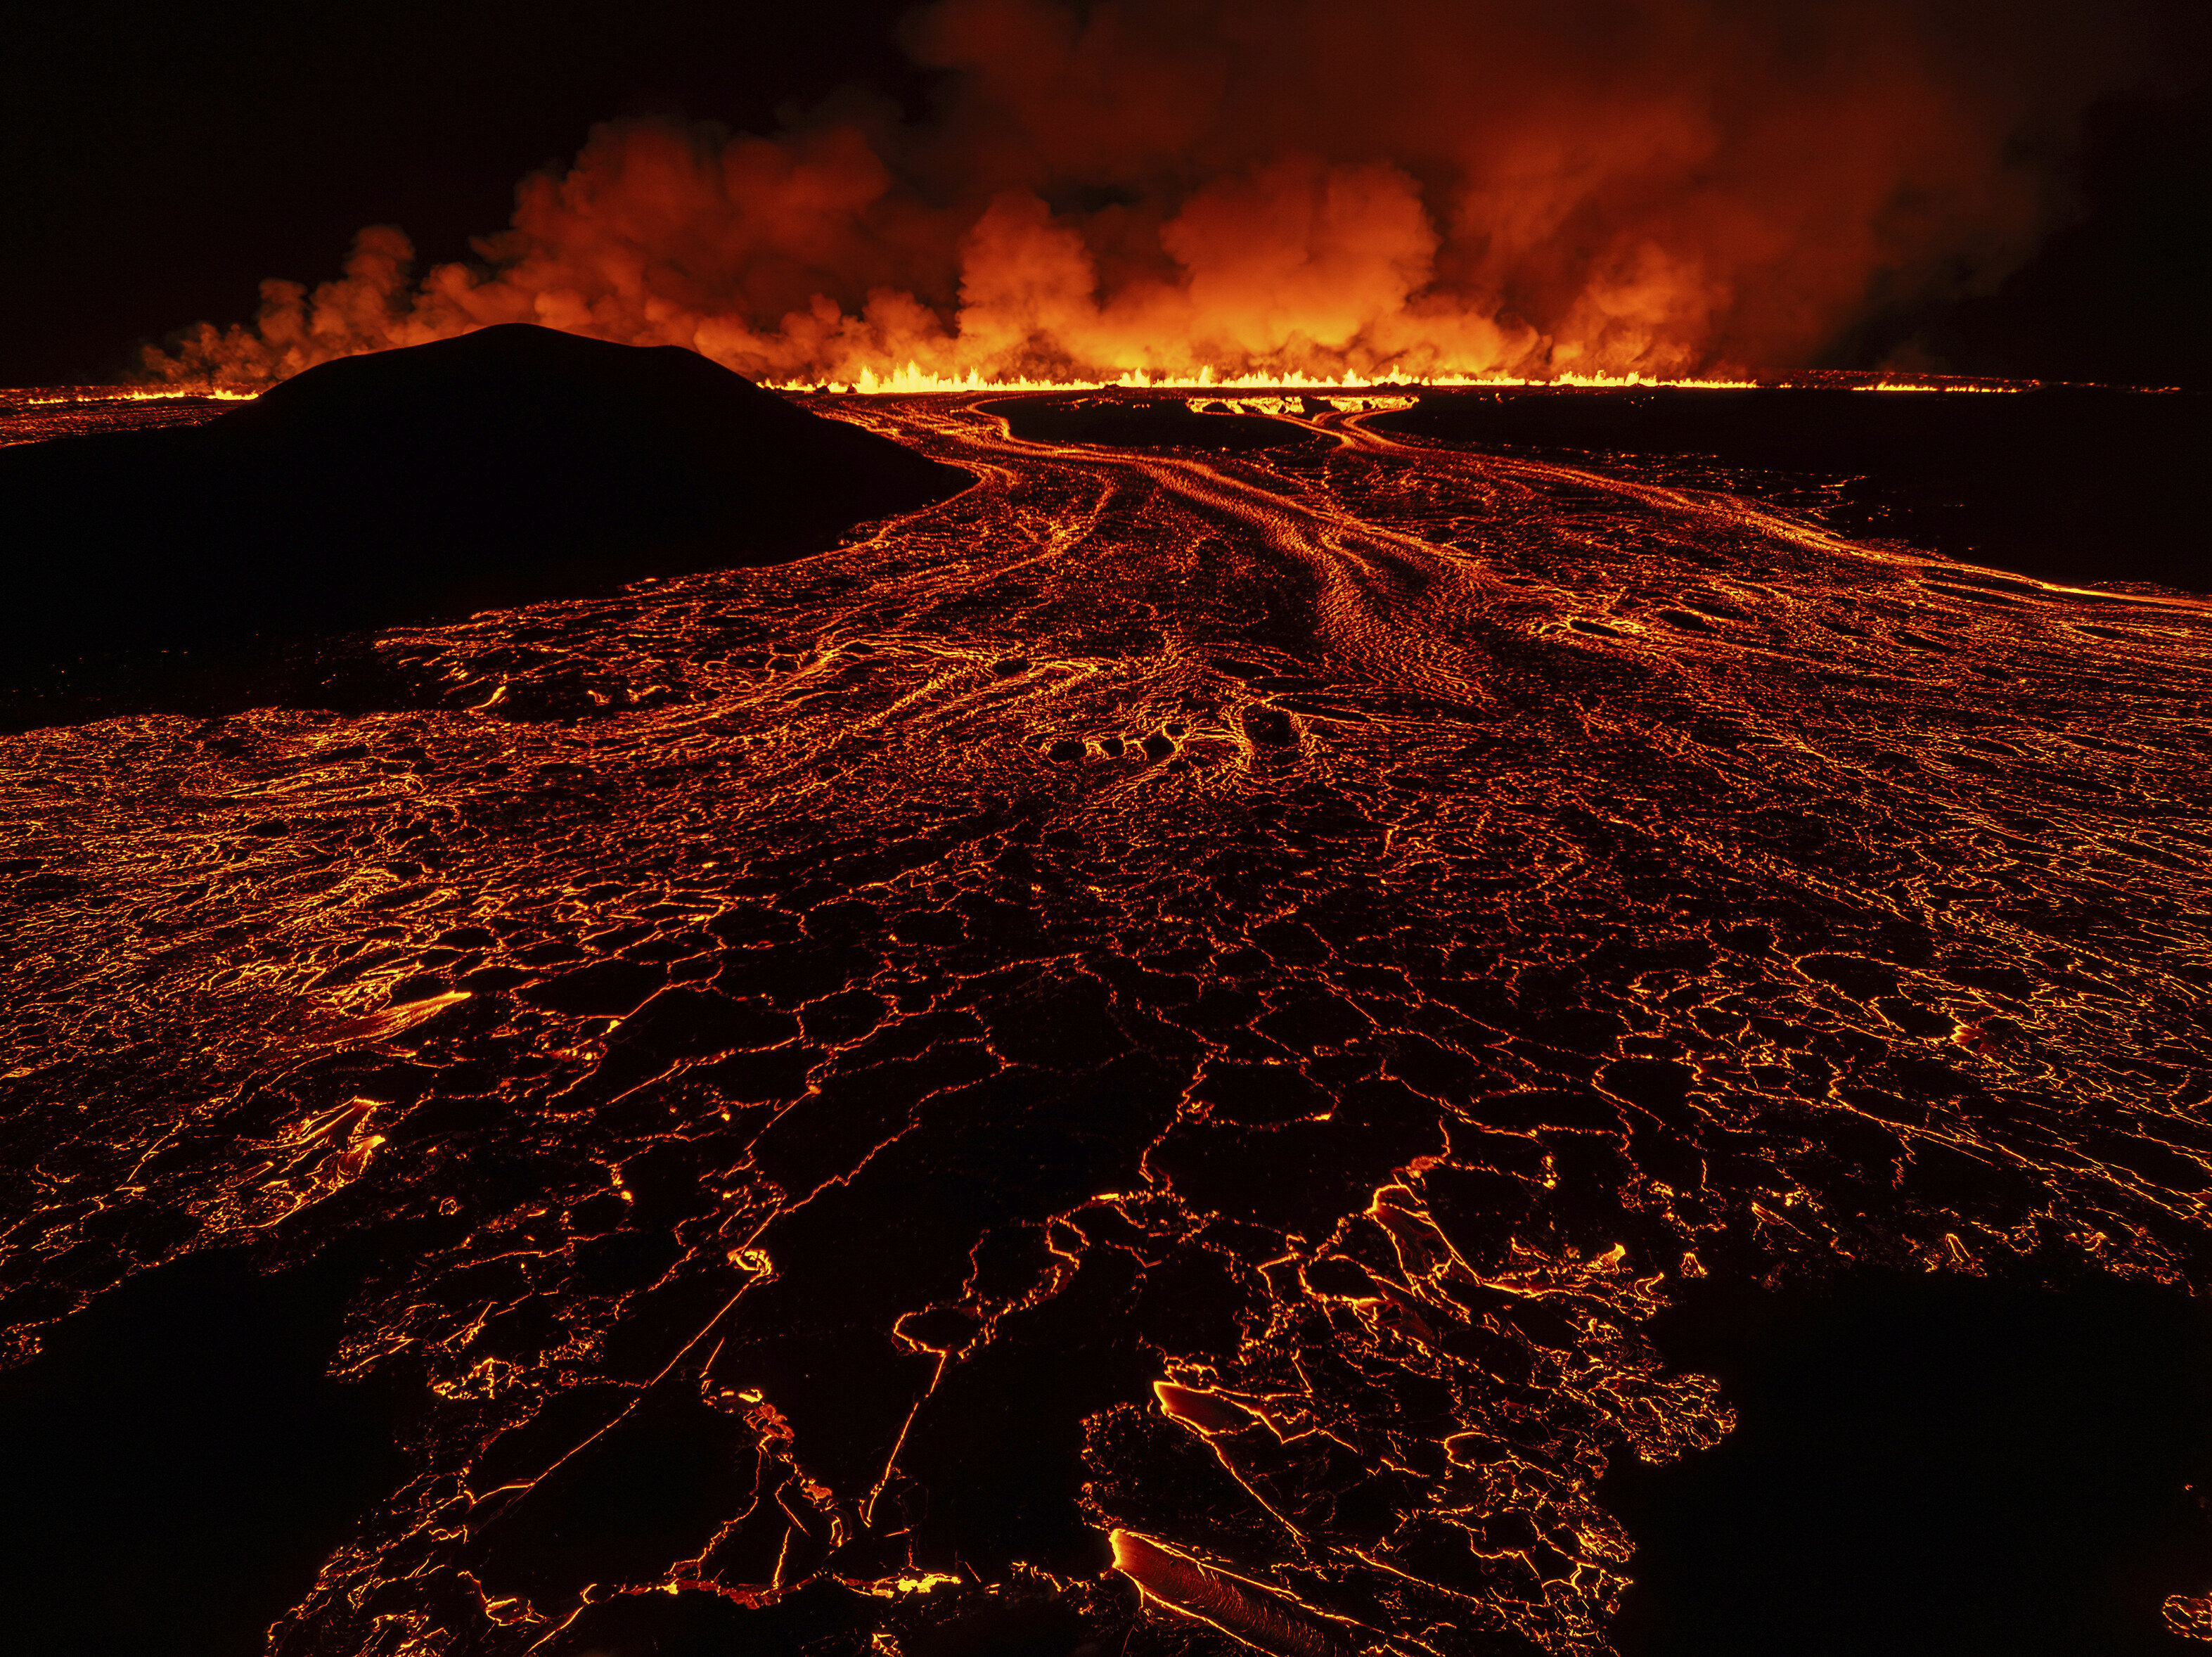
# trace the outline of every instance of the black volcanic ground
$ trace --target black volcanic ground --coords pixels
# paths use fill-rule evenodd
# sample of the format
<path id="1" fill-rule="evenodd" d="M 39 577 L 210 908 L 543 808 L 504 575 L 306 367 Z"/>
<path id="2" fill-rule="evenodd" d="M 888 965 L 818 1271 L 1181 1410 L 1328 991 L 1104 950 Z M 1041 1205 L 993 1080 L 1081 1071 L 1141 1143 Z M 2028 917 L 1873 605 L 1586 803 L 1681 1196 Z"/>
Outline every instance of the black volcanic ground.
<path id="1" fill-rule="evenodd" d="M 941 1657 L 1658 1652 L 2160 1653 L 2212 1635 L 2210 1326 L 2210 606 L 2179 539 L 2124 564 L 2182 484 L 2028 478 L 2111 508 L 2005 557 L 2019 503 L 1969 486 L 2094 425 L 2180 444 L 2193 401 L 1942 395 L 1705 405 L 1701 448 L 1672 449 L 1666 393 L 1604 403 L 1450 393 L 1189 403 L 1156 393 L 800 399 L 980 481 L 815 555 L 365 635 L 380 704 L 191 707 L 33 729 L 0 741 L 7 1048 L 0 1092 L 0 1317 L 20 1365 L 0 1376 L 1 1579 L 25 1649 L 196 1652 L 306 1654 L 744 1653 Z"/>
<path id="2" fill-rule="evenodd" d="M 635 578 L 785 561 L 828 545 L 857 522 L 914 509 L 963 489 L 971 478 L 843 422 L 822 420 L 687 350 L 629 348 L 512 324 L 422 347 L 327 362 L 204 423 L 144 427 L 0 448 L 0 488 L 15 551 L 4 570 L 11 618 L 0 675 L 0 717 L 16 727 L 112 712 L 312 698 L 310 688 L 376 700 L 353 650 L 301 644 L 367 628 L 458 618 L 480 608 L 611 591 Z"/>

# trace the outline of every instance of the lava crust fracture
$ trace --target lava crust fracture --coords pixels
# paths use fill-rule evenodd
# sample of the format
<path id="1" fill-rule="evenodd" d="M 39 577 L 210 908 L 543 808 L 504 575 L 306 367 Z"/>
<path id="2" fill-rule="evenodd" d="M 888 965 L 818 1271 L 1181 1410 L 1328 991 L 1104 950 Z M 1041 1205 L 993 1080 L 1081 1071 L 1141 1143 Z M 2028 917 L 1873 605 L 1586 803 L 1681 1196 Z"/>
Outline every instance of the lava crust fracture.
<path id="1" fill-rule="evenodd" d="M 2032 1257 L 2201 1287 L 2212 1271 L 2205 970 L 2212 894 L 2212 609 L 2180 594 L 2023 580 L 1839 536 L 1759 502 L 1370 431 L 1371 411 L 1285 399 L 1269 445 L 1119 447 L 1016 438 L 988 398 L 817 403 L 981 478 L 976 488 L 817 557 L 384 634 L 379 655 L 433 706 L 350 716 L 283 709 L 46 728 L 4 741 L 6 1305 L 15 1350 L 118 1280 L 181 1253 L 244 1241 L 270 1269 L 368 1240 L 334 1369 L 402 1399 L 409 1476 L 343 1538 L 273 1635 L 281 1656 L 609 1651 L 650 1637 L 912 1657 L 984 1648 L 1188 1652 L 1596 1653 L 1636 1565 L 1634 1541 L 1597 1499 L 1608 1465 L 1698 1454 L 1732 1424 L 1715 1382 L 1664 1363 L 1643 1327 L 1687 1278 L 1814 1275 L 1843 1263 L 2002 1274 Z"/>

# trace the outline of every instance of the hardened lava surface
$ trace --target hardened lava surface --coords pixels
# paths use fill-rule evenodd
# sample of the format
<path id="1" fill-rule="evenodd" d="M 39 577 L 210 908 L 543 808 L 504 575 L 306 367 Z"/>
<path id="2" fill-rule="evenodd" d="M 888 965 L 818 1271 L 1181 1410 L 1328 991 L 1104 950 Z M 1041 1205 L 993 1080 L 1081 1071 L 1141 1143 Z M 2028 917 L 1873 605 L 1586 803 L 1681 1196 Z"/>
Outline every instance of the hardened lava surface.
<path id="1" fill-rule="evenodd" d="M 19 1359 L 92 1296 L 174 1256 L 250 1242 L 265 1269 L 363 1250 L 333 1369 L 403 1401 L 406 1477 L 363 1514 L 270 1637 L 282 1656 L 617 1651 L 640 1630 L 702 1629 L 732 1649 L 922 1657 L 967 1649 L 1595 1654 L 1636 1563 L 1633 1538 L 1597 1499 L 1608 1465 L 1698 1455 L 1732 1426 L 1715 1383 L 1666 1364 L 1644 1328 L 1686 1279 L 1775 1280 L 1859 1264 L 1970 1275 L 2061 1264 L 2194 1288 L 2209 1276 L 2212 609 L 2170 590 L 2070 588 L 1851 540 L 1753 500 L 1365 430 L 1366 401 L 1245 400 L 1274 441 L 1108 445 L 1012 436 L 1002 399 L 823 399 L 828 408 L 977 474 L 970 491 L 799 564 L 680 579 L 380 639 L 427 709 L 145 717 L 36 731 L 5 741 L 4 1322 Z M 2172 1626 L 2212 1630 L 2212 1607 L 2172 1583 Z"/>

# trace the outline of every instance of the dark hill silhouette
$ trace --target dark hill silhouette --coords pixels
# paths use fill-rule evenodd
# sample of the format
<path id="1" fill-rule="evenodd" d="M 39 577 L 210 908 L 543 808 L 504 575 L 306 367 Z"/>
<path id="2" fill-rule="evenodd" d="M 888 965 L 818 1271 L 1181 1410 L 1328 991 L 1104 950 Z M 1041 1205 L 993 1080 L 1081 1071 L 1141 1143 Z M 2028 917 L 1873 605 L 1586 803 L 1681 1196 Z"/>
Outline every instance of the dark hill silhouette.
<path id="1" fill-rule="evenodd" d="M 0 496 L 9 527 L 5 565 L 17 636 L 7 642 L 21 679 L 24 667 L 118 650 L 236 649 L 252 641 L 424 619 L 606 588 L 641 576 L 785 561 L 820 548 L 854 522 L 915 509 L 957 491 L 968 476 L 850 424 L 815 416 L 685 350 L 610 344 L 521 324 L 318 367 L 206 425 L 67 439 L 0 450 Z"/>

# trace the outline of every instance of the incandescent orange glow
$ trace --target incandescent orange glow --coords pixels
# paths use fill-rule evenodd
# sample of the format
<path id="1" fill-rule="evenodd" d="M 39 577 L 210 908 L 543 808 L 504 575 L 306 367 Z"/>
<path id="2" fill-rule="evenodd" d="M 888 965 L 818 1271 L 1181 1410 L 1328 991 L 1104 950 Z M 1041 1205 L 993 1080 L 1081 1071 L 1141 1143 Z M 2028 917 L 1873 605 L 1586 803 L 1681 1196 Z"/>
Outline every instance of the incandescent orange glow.
<path id="1" fill-rule="evenodd" d="M 1187 385 L 1668 381 L 1769 376 L 1816 361 L 1869 306 L 1990 286 L 2063 217 L 2059 159 L 2087 103 L 2139 71 L 2122 30 L 2054 25 L 2019 40 L 1909 1 L 1756 9 L 1665 0 L 1541 9 L 1401 0 L 1350 9 L 1307 1 L 1079 9 L 1060 0 L 938 0 L 905 20 L 907 49 L 941 77 L 932 117 L 914 122 L 852 91 L 793 113 L 773 137 L 650 119 L 599 125 L 571 165 L 525 179 L 509 228 L 416 279 L 412 243 L 396 226 L 363 228 L 341 277 L 316 287 L 270 280 L 252 326 L 200 326 L 146 358 L 155 376 L 176 383 L 268 384 L 325 360 L 523 320 L 629 344 L 684 345 L 760 381 L 905 391 L 1073 384 Z"/>
<path id="2" fill-rule="evenodd" d="M 839 1652 L 926 1657 L 1041 1627 L 1129 1657 L 1607 1652 L 1628 1596 L 1664 1582 L 1663 1532 L 1614 1502 L 1612 1474 L 1695 1459 L 1736 1431 L 1738 1396 L 1645 1334 L 1691 1279 L 1745 1286 L 1837 1270 L 2014 1282 L 2025 1260 L 2190 1282 L 2212 1204 L 2205 1034 L 2176 964 L 2204 959 L 2212 599 L 2137 583 L 2009 573 L 1840 525 L 1705 462 L 1441 436 L 1450 410 L 1648 405 L 1601 393 L 1426 397 L 1308 379 L 1277 387 L 799 399 L 972 476 L 972 487 L 802 557 L 390 629 L 373 646 L 401 706 L 113 717 L 30 729 L 0 746 L 0 885 L 26 941 L 3 961 L 14 1098 L 84 1097 L 98 1112 L 26 1112 L 30 1301 L 0 1332 L 18 1353 L 97 1290 L 76 1276 L 104 1236 L 316 1255 L 381 1227 L 393 1256 L 351 1299 L 331 1370 L 410 1399 L 405 1464 L 269 1637 L 272 1652 L 625 1650 L 656 1608 L 750 1651 L 830 1604 Z M 1765 397 L 1702 400 L 1747 419 L 2009 420 L 2074 402 Z M 25 434 L 140 429 L 212 407 L 68 399 L 19 422 Z M 2138 1623 L 2212 1633 L 2203 1579 L 2142 1570 Z"/>
<path id="3" fill-rule="evenodd" d="M 86 387 L 59 394 L 27 396 L 21 400 L 26 406 L 53 406 L 87 402 L 173 400 L 189 398 L 222 401 L 251 401 L 256 392 L 224 387 Z"/>

